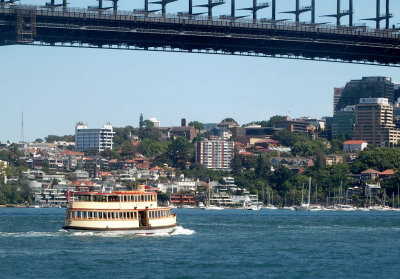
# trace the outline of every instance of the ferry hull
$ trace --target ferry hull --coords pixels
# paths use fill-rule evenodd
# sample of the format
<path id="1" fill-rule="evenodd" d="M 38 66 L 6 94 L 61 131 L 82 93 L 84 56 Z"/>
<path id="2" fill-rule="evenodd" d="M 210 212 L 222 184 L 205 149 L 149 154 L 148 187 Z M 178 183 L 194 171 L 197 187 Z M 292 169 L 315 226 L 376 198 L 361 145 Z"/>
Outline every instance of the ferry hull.
<path id="1" fill-rule="evenodd" d="M 62 228 L 70 232 L 110 232 L 131 233 L 141 235 L 149 235 L 163 233 L 169 233 L 169 234 L 174 232 L 178 226 L 178 224 L 175 224 L 170 226 L 156 227 L 142 227 L 136 228 L 138 227 L 132 228 L 95 228 L 87 227 L 67 226 L 63 226 Z"/>

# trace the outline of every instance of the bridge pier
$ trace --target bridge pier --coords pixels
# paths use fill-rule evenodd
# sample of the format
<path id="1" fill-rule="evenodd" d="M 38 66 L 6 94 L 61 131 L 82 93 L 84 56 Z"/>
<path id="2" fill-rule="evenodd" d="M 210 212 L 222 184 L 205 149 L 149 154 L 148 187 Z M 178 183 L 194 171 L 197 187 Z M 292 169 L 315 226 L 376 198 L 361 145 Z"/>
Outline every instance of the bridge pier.
<path id="1" fill-rule="evenodd" d="M 272 0 L 272 20 L 276 20 L 276 0 Z"/>
<path id="2" fill-rule="evenodd" d="M 380 27 L 380 18 L 379 20 L 380 16 L 380 0 L 376 0 L 376 28 L 379 29 Z"/>
<path id="3" fill-rule="evenodd" d="M 300 20 L 300 11 L 299 13 L 300 7 L 300 0 L 296 0 L 296 19 L 295 17 L 296 22 L 299 22 Z"/>
<path id="4" fill-rule="evenodd" d="M 341 25 L 341 0 L 337 0 L 337 11 L 336 22 L 337 26 Z"/>
<path id="5" fill-rule="evenodd" d="M 234 19 L 235 17 L 235 0 L 231 0 L 231 18 Z"/>
<path id="6" fill-rule="evenodd" d="M 314 25 L 315 23 L 315 10 L 316 6 L 315 4 L 315 0 L 312 0 L 311 3 L 312 8 L 311 13 L 311 21 Z"/>
<path id="7" fill-rule="evenodd" d="M 189 12 L 188 10 L 189 14 L 189 15 L 193 15 L 193 7 L 192 0 L 189 0 L 189 10 L 188 8 Z"/>
<path id="8" fill-rule="evenodd" d="M 353 0 L 349 0 L 349 26 L 353 26 Z"/>
<path id="9" fill-rule="evenodd" d="M 386 29 L 389 29 L 390 27 L 390 0 L 386 0 Z"/>

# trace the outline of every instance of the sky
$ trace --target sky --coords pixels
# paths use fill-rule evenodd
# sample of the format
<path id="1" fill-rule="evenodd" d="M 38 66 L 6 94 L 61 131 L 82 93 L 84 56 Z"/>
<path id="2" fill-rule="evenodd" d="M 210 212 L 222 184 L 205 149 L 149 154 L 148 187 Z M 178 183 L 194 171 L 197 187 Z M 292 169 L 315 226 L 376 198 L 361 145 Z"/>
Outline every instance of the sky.
<path id="1" fill-rule="evenodd" d="M 129 125 L 138 127 L 140 112 L 146 119 L 156 117 L 163 126 L 180 125 L 180 119 L 195 120 L 205 123 L 216 123 L 227 117 L 232 117 L 241 124 L 259 120 L 265 120 L 274 115 L 305 116 L 319 117 L 332 115 L 333 87 L 343 87 L 348 81 L 366 76 L 391 76 L 395 82 L 400 82 L 399 69 L 387 67 L 253 57 L 117 50 L 27 46 L 1 46 L 0 51 L 0 142 L 19 141 L 21 137 L 21 113 L 24 112 L 24 141 L 30 141 L 50 135 L 74 134 L 75 122 L 84 121 L 89 127 L 96 128 L 108 122 L 117 127 Z M 355 20 L 374 16 L 375 0 L 354 0 Z M 336 0 L 317 0 L 317 14 L 330 14 L 336 11 Z M 293 9 L 295 0 L 278 0 L 277 8 L 278 12 Z M 186 11 L 187 2 L 182 0 L 167 7 L 167 12 Z M 391 24 L 400 23 L 400 1 L 392 1 L 392 11 L 396 15 Z M 126 1 L 120 0 L 120 10 L 142 8 L 140 0 L 135 6 Z M 70 6 L 85 7 L 97 2 L 69 0 Z M 214 14 L 228 14 L 230 10 L 229 4 L 216 8 Z M 238 8 L 252 5 L 250 0 L 241 0 L 236 2 Z M 21 0 L 21 4 L 43 4 L 45 1 Z M 271 9 L 260 12 L 260 17 L 269 17 Z M 303 0 L 301 5 L 309 5 L 311 0 Z M 347 9 L 347 1 L 342 1 L 342 9 Z M 327 22 L 326 18 L 317 17 L 318 22 Z M 308 20 L 310 15 L 302 15 L 301 20 Z M 195 0 L 194 3 L 202 3 L 206 0 Z M 283 14 L 278 18 L 291 17 Z"/>

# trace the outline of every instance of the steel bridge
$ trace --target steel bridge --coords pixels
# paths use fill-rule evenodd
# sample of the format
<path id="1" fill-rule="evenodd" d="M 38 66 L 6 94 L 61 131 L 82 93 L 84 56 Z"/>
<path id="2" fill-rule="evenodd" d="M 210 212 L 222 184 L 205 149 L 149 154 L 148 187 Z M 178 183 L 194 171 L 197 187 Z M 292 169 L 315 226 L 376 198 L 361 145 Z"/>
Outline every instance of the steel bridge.
<path id="1" fill-rule="evenodd" d="M 295 22 L 276 18 L 276 2 L 259 4 L 254 0 L 252 7 L 241 9 L 250 11 L 254 17 L 248 19 L 235 15 L 235 0 L 231 0 L 231 15 L 216 17 L 212 15 L 213 7 L 224 4 L 223 0 L 208 0 L 208 4 L 196 6 L 200 8 L 207 8 L 207 15 L 193 12 L 192 0 L 189 0 L 189 13 L 166 14 L 166 5 L 177 0 L 162 0 L 150 3 L 161 5 L 161 10 L 149 10 L 149 0 L 145 0 L 144 10 L 118 11 L 117 0 L 113 0 L 113 7 L 103 7 L 103 0 L 99 0 L 98 6 L 86 9 L 70 8 L 64 0 L 62 4 L 56 4 L 54 0 L 44 6 L 16 5 L 14 1 L 0 0 L 0 45 L 27 44 L 54 46 L 86 47 L 147 50 L 258 56 L 328 61 L 400 67 L 400 30 L 389 24 L 393 15 L 389 10 L 389 0 L 386 0 L 386 14 L 380 15 L 380 0 L 377 0 L 377 17 L 365 19 L 375 21 L 378 28 L 370 28 L 365 25 L 354 25 L 353 20 L 353 0 L 349 0 L 349 10 L 341 11 L 340 0 L 337 0 L 337 13 L 325 16 L 336 18 L 336 25 L 332 25 L 315 22 L 315 0 L 311 0 L 311 6 L 300 7 L 300 0 L 295 0 L 295 10 L 284 12 L 295 15 Z M 258 19 L 257 10 L 272 7 L 271 19 Z M 311 12 L 310 22 L 300 22 L 300 14 Z M 344 15 L 349 17 L 348 25 L 341 25 L 341 19 Z M 386 22 L 385 28 L 379 28 L 382 20 Z"/>

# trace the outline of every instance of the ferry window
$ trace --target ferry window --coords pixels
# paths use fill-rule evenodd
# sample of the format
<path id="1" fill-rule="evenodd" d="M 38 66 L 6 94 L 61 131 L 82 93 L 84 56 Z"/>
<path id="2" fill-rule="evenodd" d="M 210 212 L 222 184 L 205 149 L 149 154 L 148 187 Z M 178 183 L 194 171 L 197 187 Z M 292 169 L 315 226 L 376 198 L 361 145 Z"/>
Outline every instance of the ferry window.
<path id="1" fill-rule="evenodd" d="M 92 212 L 87 212 L 87 216 L 88 218 L 92 218 Z"/>

